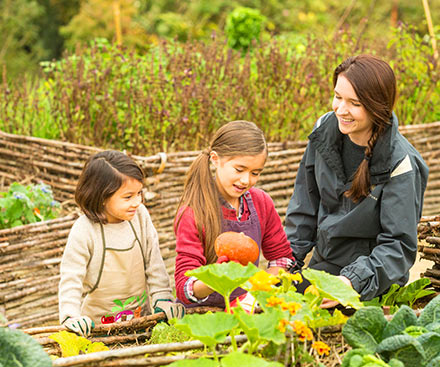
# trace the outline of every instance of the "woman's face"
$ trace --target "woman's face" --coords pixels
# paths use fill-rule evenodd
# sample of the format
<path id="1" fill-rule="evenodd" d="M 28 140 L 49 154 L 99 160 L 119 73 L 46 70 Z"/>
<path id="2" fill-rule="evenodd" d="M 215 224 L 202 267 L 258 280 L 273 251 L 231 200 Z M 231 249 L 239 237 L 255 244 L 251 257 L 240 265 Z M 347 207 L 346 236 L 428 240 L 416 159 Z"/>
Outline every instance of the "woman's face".
<path id="1" fill-rule="evenodd" d="M 360 146 L 367 146 L 372 133 L 373 124 L 364 106 L 360 104 L 359 100 L 351 84 L 344 75 L 339 75 L 337 81 L 334 91 L 335 94 L 333 100 L 332 107 L 338 119 L 338 126 L 342 134 L 348 134 L 351 141 Z"/>

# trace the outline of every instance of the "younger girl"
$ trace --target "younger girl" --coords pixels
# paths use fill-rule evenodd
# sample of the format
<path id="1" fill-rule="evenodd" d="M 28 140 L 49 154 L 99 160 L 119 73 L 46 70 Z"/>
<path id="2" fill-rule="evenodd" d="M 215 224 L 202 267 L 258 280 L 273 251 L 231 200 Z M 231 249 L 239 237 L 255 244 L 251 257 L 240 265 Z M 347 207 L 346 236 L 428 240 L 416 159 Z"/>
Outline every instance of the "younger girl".
<path id="1" fill-rule="evenodd" d="M 259 189 L 254 188 L 263 169 L 268 153 L 267 145 L 262 132 L 253 122 L 233 121 L 220 128 L 215 135 L 209 148 L 200 153 L 189 169 L 175 221 L 176 247 L 177 254 L 175 276 L 177 298 L 188 307 L 202 305 L 224 307 L 224 298 L 196 278 L 184 276 L 186 271 L 218 261 L 214 248 L 214 241 L 219 234 L 226 231 L 242 232 L 254 239 L 269 262 L 267 271 L 277 275 L 280 268 L 288 270 L 294 265 L 294 259 L 279 216 L 269 195 Z M 245 293 L 244 289 L 236 289 L 231 296 L 231 300 Z M 210 171 L 210 163 L 215 167 L 215 178 Z M 259 260 L 254 264 L 258 265 Z"/>
<path id="2" fill-rule="evenodd" d="M 108 319 L 113 307 L 119 305 L 122 311 L 131 311 L 143 304 L 143 313 L 149 312 L 148 302 L 144 304 L 146 291 L 153 303 L 154 312 L 165 312 L 167 318 L 182 317 L 184 312 L 182 305 L 173 303 L 169 279 L 159 250 L 158 237 L 147 210 L 142 203 L 143 172 L 137 164 L 125 154 L 115 151 L 103 151 L 89 158 L 84 167 L 75 192 L 75 200 L 84 213 L 74 224 L 69 235 L 61 263 L 59 291 L 59 312 L 60 322 L 69 329 L 87 337 L 95 323 Z"/>

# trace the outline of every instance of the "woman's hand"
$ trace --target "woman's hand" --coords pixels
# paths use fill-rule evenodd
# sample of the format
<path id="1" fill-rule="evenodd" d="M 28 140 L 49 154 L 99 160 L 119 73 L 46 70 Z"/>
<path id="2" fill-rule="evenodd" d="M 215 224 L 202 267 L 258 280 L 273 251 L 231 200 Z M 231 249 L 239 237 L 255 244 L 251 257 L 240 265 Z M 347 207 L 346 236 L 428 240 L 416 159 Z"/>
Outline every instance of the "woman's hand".
<path id="1" fill-rule="evenodd" d="M 326 309 L 336 307 L 339 303 L 338 301 L 332 300 L 325 298 L 324 298 L 320 306 L 320 308 Z M 352 283 L 351 282 L 347 277 L 343 276 L 338 276 L 339 280 L 340 279 L 346 284 L 351 287 L 352 287 Z"/>

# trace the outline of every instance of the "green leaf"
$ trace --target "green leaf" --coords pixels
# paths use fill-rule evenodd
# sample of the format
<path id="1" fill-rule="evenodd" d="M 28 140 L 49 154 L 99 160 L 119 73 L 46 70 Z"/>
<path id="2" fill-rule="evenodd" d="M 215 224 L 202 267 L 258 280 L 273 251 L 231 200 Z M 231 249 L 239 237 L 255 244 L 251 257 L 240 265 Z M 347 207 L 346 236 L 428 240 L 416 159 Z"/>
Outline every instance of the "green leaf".
<path id="1" fill-rule="evenodd" d="M 219 264 L 213 264 L 205 266 L 186 272 L 186 276 L 193 276 L 200 280 L 215 291 L 227 298 L 232 292 L 234 290 L 242 285 L 250 278 L 260 270 L 254 265 L 250 263 L 245 267 L 232 261 L 231 262 Z"/>
<path id="2" fill-rule="evenodd" d="M 282 367 L 283 365 L 278 362 L 270 362 L 252 355 L 246 354 L 239 352 L 232 352 L 224 357 L 221 361 L 221 367 L 235 367 L 239 366 L 244 367 Z"/>
<path id="3" fill-rule="evenodd" d="M 338 301 L 338 302 L 344 306 L 350 306 L 356 309 L 363 307 L 363 303 L 359 301 L 360 295 L 355 290 L 346 284 L 339 278 L 326 272 L 307 268 L 302 273 L 305 278 L 318 289 L 323 297 Z"/>
<path id="4" fill-rule="evenodd" d="M 51 359 L 38 342 L 30 336 L 21 331 L 8 328 L 0 328 L 0 366 L 11 367 L 19 366 L 30 367 L 51 367 L 52 365 Z"/>
<path id="5" fill-rule="evenodd" d="M 440 334 L 438 334 L 434 332 L 428 332 L 426 333 L 421 335 L 416 338 L 416 339 L 422 346 L 425 353 L 426 360 L 429 361 L 436 357 L 436 356 L 440 354 Z"/>
<path id="6" fill-rule="evenodd" d="M 436 357 L 430 361 L 429 362 L 426 366 L 427 367 L 440 367 L 440 356 L 438 356 Z"/>
<path id="7" fill-rule="evenodd" d="M 403 362 L 406 367 L 423 366 L 425 361 L 425 353 L 421 344 L 414 338 L 408 335 L 397 335 L 384 339 L 377 347 L 376 353 L 378 353 L 387 360 L 394 358 Z"/>
<path id="8" fill-rule="evenodd" d="M 239 323 L 240 326 L 247 336 L 249 341 L 252 343 L 259 341 L 271 341 L 277 344 L 285 343 L 285 334 L 280 331 L 277 327 L 280 320 L 284 318 L 284 312 L 276 308 L 269 308 L 266 312 L 259 314 L 248 314 L 243 310 L 239 308 L 234 308 L 234 314 Z"/>
<path id="9" fill-rule="evenodd" d="M 383 339 L 395 335 L 401 334 L 408 326 L 417 325 L 417 317 L 415 313 L 412 309 L 405 305 L 402 305 L 399 309 L 394 315 L 392 319 L 388 323 L 385 328 L 383 334 Z"/>
<path id="10" fill-rule="evenodd" d="M 233 315 L 221 312 L 214 313 L 209 312 L 205 314 L 199 314 L 185 315 L 185 317 L 179 320 L 173 320 L 174 326 L 192 337 L 201 341 L 206 345 L 212 347 L 218 343 L 223 342 L 232 329 L 238 325 L 238 321 Z"/>
<path id="11" fill-rule="evenodd" d="M 396 303 L 402 303 L 411 305 L 419 298 L 423 297 L 427 295 L 435 293 L 433 290 L 424 290 L 424 288 L 431 284 L 430 279 L 426 278 L 420 278 L 402 288 L 401 293 L 400 291 L 396 299 Z"/>
<path id="12" fill-rule="evenodd" d="M 73 333 L 66 331 L 61 331 L 56 333 L 49 336 L 49 338 L 57 342 L 60 346 L 62 352 L 62 356 L 65 357 L 75 356 L 80 354 L 80 351 L 84 351 L 89 344 L 92 342 L 83 337 L 81 337 Z"/>
<path id="13" fill-rule="evenodd" d="M 419 317 L 418 321 L 419 325 L 424 326 L 434 322 L 439 322 L 440 320 L 440 295 L 438 295 L 430 301 L 425 307 L 422 311 Z"/>
<path id="14" fill-rule="evenodd" d="M 383 331 L 387 323 L 387 321 L 384 316 L 381 308 L 371 306 L 369 307 L 361 308 L 350 318 L 347 321 L 343 328 L 342 333 L 349 345 L 355 348 L 363 348 L 367 349 L 372 353 L 374 353 L 378 344 L 382 341 L 382 337 Z"/>
<path id="15" fill-rule="evenodd" d="M 85 351 L 87 354 L 92 353 L 103 351 L 108 351 L 109 349 L 104 343 L 100 342 L 94 342 L 90 344 L 89 344 L 85 347 Z"/>
<path id="16" fill-rule="evenodd" d="M 391 306 L 395 304 L 395 300 L 397 296 L 398 292 L 401 288 L 398 284 L 392 284 L 389 290 L 386 294 L 382 295 L 382 305 L 387 306 Z"/>
<path id="17" fill-rule="evenodd" d="M 170 367 L 217 367 L 219 366 L 216 361 L 209 359 L 204 358 L 201 358 L 197 359 L 187 359 L 174 362 L 168 365 Z"/>

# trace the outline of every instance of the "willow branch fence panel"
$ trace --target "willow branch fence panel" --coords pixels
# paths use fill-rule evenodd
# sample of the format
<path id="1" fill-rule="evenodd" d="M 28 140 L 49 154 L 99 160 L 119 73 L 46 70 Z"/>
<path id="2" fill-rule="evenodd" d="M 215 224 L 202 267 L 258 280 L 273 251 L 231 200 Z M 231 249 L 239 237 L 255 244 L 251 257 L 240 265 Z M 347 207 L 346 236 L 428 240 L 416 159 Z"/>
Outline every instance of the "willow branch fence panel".
<path id="1" fill-rule="evenodd" d="M 103 150 L 97 148 L 57 141 L 0 132 L 0 186 L 4 187 L 15 181 L 24 182 L 44 182 L 51 185 L 56 199 L 62 202 L 62 206 L 69 215 L 55 220 L 0 231 L 0 311 L 6 315 L 9 323 L 18 323 L 22 328 L 57 322 L 58 316 L 58 305 L 57 298 L 59 274 L 59 265 L 69 230 L 78 215 L 73 198 L 75 187 L 84 163 L 89 156 Z M 145 201 L 159 235 L 161 251 L 169 274 L 173 280 L 175 253 L 175 239 L 173 231 L 173 219 L 183 186 L 185 175 L 191 163 L 200 152 L 191 151 L 164 154 L 160 153 L 149 157 L 133 156 L 147 175 Z M 298 167 L 306 146 L 306 142 L 299 141 L 269 144 L 270 154 L 264 170 L 259 181 L 258 186 L 270 194 L 281 217 L 284 218 L 289 200 L 293 192 L 293 187 Z M 424 203 L 424 215 L 431 215 L 439 213 L 440 197 L 440 122 L 402 127 L 401 131 L 422 154 L 430 168 L 430 177 Z"/>

